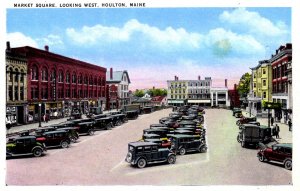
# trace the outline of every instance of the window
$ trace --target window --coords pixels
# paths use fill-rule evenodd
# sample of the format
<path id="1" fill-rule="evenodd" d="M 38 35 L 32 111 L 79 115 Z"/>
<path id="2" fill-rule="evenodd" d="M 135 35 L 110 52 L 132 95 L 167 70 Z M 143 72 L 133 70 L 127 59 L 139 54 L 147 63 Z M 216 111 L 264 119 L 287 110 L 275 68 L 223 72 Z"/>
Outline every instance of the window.
<path id="1" fill-rule="evenodd" d="M 71 73 L 67 72 L 66 77 L 66 83 L 70 83 L 70 74 Z"/>
<path id="2" fill-rule="evenodd" d="M 256 88 L 256 83 L 255 84 L 254 82 L 253 87 Z"/>
<path id="3" fill-rule="evenodd" d="M 139 153 L 143 151 L 143 147 L 137 147 L 136 152 L 137 153 Z"/>
<path id="4" fill-rule="evenodd" d="M 154 152 L 158 151 L 158 146 L 152 146 L 152 152 Z"/>
<path id="5" fill-rule="evenodd" d="M 59 70 L 61 71 L 59 71 L 58 82 L 62 83 L 63 81 L 63 71 Z"/>
<path id="6" fill-rule="evenodd" d="M 263 80 L 263 86 L 266 86 L 266 80 Z"/>
<path id="7" fill-rule="evenodd" d="M 86 75 L 84 78 L 84 84 L 88 84 L 88 77 Z"/>
<path id="8" fill-rule="evenodd" d="M 35 64 L 32 68 L 31 75 L 31 79 L 34 80 L 38 80 L 38 69 L 36 65 Z"/>
<path id="9" fill-rule="evenodd" d="M 43 66 L 42 73 L 42 81 L 48 81 L 48 70 L 44 67 Z"/>
<path id="10" fill-rule="evenodd" d="M 24 87 L 20 87 L 20 100 L 24 100 Z"/>
<path id="11" fill-rule="evenodd" d="M 263 74 L 266 74 L 266 69 L 263 69 Z"/>
<path id="12" fill-rule="evenodd" d="M 72 83 L 76 83 L 76 74 L 74 72 L 72 75 Z"/>
<path id="13" fill-rule="evenodd" d="M 151 152 L 151 146 L 145 146 L 144 148 L 144 152 Z"/>
<path id="14" fill-rule="evenodd" d="M 9 93 L 9 100 L 13 100 L 13 91 L 12 86 L 9 86 L 9 91 L 8 89 Z"/>
<path id="15" fill-rule="evenodd" d="M 263 92 L 263 98 L 266 98 L 266 92 Z"/>
<path id="16" fill-rule="evenodd" d="M 80 74 L 78 78 L 78 84 L 82 84 L 82 74 Z"/>

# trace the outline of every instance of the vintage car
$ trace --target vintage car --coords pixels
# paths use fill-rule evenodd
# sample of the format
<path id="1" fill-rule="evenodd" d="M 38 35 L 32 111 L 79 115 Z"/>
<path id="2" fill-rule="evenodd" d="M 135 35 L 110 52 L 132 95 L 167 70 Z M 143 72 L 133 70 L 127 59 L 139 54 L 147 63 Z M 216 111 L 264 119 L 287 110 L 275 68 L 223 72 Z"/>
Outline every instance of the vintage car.
<path id="1" fill-rule="evenodd" d="M 63 130 L 68 132 L 69 137 L 71 141 L 71 142 L 75 143 L 79 138 L 79 135 L 77 131 L 77 127 L 60 127 L 62 128 L 57 128 L 57 130 Z"/>
<path id="2" fill-rule="evenodd" d="M 77 130 L 77 131 L 79 134 L 83 134 L 94 135 L 95 131 L 94 124 L 94 122 L 82 122 L 74 125 L 76 126 L 74 127 L 78 127 Z"/>
<path id="3" fill-rule="evenodd" d="M 94 127 L 96 130 L 100 130 L 104 129 L 108 130 L 112 128 L 113 128 L 114 125 L 113 124 L 112 117 L 104 117 L 102 118 L 98 118 L 94 119 Z"/>
<path id="4" fill-rule="evenodd" d="M 31 155 L 38 157 L 42 156 L 47 150 L 44 144 L 37 141 L 35 136 L 21 136 L 23 137 L 19 137 L 11 139 L 6 144 L 6 156 L 7 158 L 16 156 Z"/>
<path id="5" fill-rule="evenodd" d="M 151 142 L 158 143 L 160 148 L 171 148 L 171 141 L 169 139 L 165 138 L 162 138 L 158 139 L 145 139 L 144 142 Z"/>
<path id="6" fill-rule="evenodd" d="M 160 136 L 160 138 L 166 138 L 168 133 L 171 132 L 167 130 L 169 129 L 154 129 L 148 128 L 150 129 L 144 129 L 143 132 L 144 135 L 149 134 L 156 134 Z"/>
<path id="7" fill-rule="evenodd" d="M 147 139 L 158 139 L 162 137 L 158 134 L 151 133 L 149 134 L 143 134 L 142 139 L 142 140 Z"/>
<path id="8" fill-rule="evenodd" d="M 171 150 L 175 152 L 175 153 L 179 153 L 180 155 L 184 155 L 189 151 L 195 151 L 202 152 L 202 153 L 207 151 L 207 146 L 205 142 L 205 140 L 201 139 L 200 136 L 196 135 L 188 135 L 182 134 L 178 134 L 176 135 L 172 135 L 170 138 L 171 142 Z"/>
<path id="9" fill-rule="evenodd" d="M 262 162 L 267 161 L 274 161 L 278 162 L 283 163 L 284 167 L 289 170 L 292 170 L 292 143 L 277 143 L 279 144 L 274 144 L 270 147 L 261 148 L 259 152 L 257 154 L 258 159 Z"/>
<path id="10" fill-rule="evenodd" d="M 141 114 L 148 114 L 152 112 L 153 112 L 153 108 L 150 106 L 144 106 L 146 107 L 142 107 L 141 110 Z"/>
<path id="11" fill-rule="evenodd" d="M 241 129 L 238 135 L 237 136 L 237 141 L 242 144 L 241 145 L 242 147 L 246 147 L 248 145 L 253 145 L 257 147 L 260 142 L 265 143 L 271 142 L 273 140 L 271 134 L 271 128 L 270 128 L 266 126 L 258 126 L 254 124 L 243 124 L 240 129 Z"/>
<path id="12" fill-rule="evenodd" d="M 163 124 L 159 124 L 161 123 L 157 124 L 152 124 L 151 123 L 150 128 L 154 127 L 152 128 L 161 127 L 167 127 L 167 125 Z"/>
<path id="13" fill-rule="evenodd" d="M 53 126 L 47 126 L 49 127 L 44 127 L 38 128 L 34 130 L 34 134 L 33 135 L 37 136 L 41 136 L 46 132 L 48 132 L 55 131 L 57 128 Z"/>
<path id="14" fill-rule="evenodd" d="M 133 110 L 131 111 L 125 111 L 126 117 L 128 119 L 137 119 L 139 115 L 139 110 Z"/>
<path id="15" fill-rule="evenodd" d="M 114 126 L 119 126 L 128 121 L 126 115 L 124 114 L 114 114 L 112 115 L 113 114 L 109 115 L 106 117 L 110 117 L 112 118 L 112 122 Z"/>
<path id="16" fill-rule="evenodd" d="M 98 115 L 104 113 L 102 111 L 102 107 L 90 107 L 89 111 L 87 115 L 87 117 L 91 117 L 95 115 Z"/>
<path id="17" fill-rule="evenodd" d="M 70 146 L 71 141 L 69 137 L 69 133 L 67 131 L 63 130 L 55 130 L 57 131 L 52 131 L 43 133 L 43 135 L 36 138 L 36 141 L 43 143 L 44 143 L 47 148 L 56 147 L 66 148 Z"/>
<path id="18" fill-rule="evenodd" d="M 240 126 L 241 124 L 245 124 L 250 122 L 257 121 L 257 118 L 255 117 L 244 117 L 240 118 L 240 119 L 236 121 L 236 125 Z"/>
<path id="19" fill-rule="evenodd" d="M 128 152 L 125 161 L 129 163 L 133 166 L 135 165 L 140 168 L 144 168 L 147 164 L 168 162 L 170 164 L 174 164 L 176 161 L 176 155 L 167 148 L 158 148 L 160 147 L 159 143 L 149 142 L 132 142 L 128 144 Z"/>
<path id="20" fill-rule="evenodd" d="M 242 110 L 239 108 L 233 108 L 232 112 L 233 114 L 232 115 L 236 117 L 242 117 Z"/>

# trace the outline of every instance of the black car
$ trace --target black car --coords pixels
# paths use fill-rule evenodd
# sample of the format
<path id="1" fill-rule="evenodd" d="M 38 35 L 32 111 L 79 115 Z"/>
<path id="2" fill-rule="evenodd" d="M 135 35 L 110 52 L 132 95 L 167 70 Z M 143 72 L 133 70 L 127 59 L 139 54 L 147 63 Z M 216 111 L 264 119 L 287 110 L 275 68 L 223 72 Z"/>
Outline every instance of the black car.
<path id="1" fill-rule="evenodd" d="M 77 130 L 79 134 L 83 134 L 94 135 L 95 130 L 94 126 L 94 122 L 81 122 L 83 123 L 78 123 L 76 126 L 78 127 Z"/>
<path id="2" fill-rule="evenodd" d="M 143 139 L 158 139 L 162 137 L 158 134 L 150 133 L 148 134 L 143 134 L 142 140 Z"/>
<path id="3" fill-rule="evenodd" d="M 153 129 L 149 128 L 151 129 L 144 129 L 143 132 L 144 135 L 149 134 L 157 134 L 161 137 L 159 138 L 166 138 L 168 133 L 169 133 L 168 129 Z"/>
<path id="4" fill-rule="evenodd" d="M 167 148 L 159 148 L 159 143 L 149 142 L 132 142 L 128 144 L 128 153 L 126 157 L 125 161 L 131 164 L 132 165 L 136 165 L 140 168 L 144 168 L 147 164 L 156 163 L 168 162 L 170 164 L 174 164 L 176 161 L 176 155 L 173 153 Z"/>
<path id="5" fill-rule="evenodd" d="M 260 142 L 266 144 L 273 141 L 273 139 L 271 133 L 271 128 L 270 128 L 266 126 L 260 126 L 253 124 L 243 124 L 240 129 L 241 129 L 238 135 L 237 136 L 237 141 L 242 144 L 241 145 L 242 147 L 246 147 L 247 145 L 251 145 L 258 146 L 258 145 Z"/>
<path id="6" fill-rule="evenodd" d="M 6 144 L 6 156 L 7 158 L 10 157 L 26 155 L 32 155 L 36 157 L 38 157 L 42 156 L 43 153 L 46 152 L 46 148 L 44 144 L 37 141 L 35 136 L 24 136 L 20 137 L 17 137 L 9 140 Z"/>
<path id="7" fill-rule="evenodd" d="M 98 118 L 94 119 L 94 125 L 95 129 L 99 130 L 98 129 L 99 129 L 102 130 L 100 129 L 105 129 L 107 130 L 113 128 L 114 125 L 113 124 L 112 118 L 110 117 L 104 117 L 102 118 Z"/>
<path id="8" fill-rule="evenodd" d="M 128 121 L 126 115 L 124 114 L 116 114 L 112 115 L 109 115 L 107 116 L 112 118 L 112 122 L 114 126 L 119 126 Z"/>
<path id="9" fill-rule="evenodd" d="M 205 140 L 201 139 L 200 136 L 196 135 L 188 135 L 182 134 L 178 134 L 176 135 L 172 135 L 170 138 L 171 142 L 172 142 L 171 146 L 171 150 L 182 155 L 186 154 L 186 152 L 191 151 L 195 151 L 202 152 L 202 153 L 207 151 L 207 146 L 205 142 Z"/>
<path id="10" fill-rule="evenodd" d="M 54 147 L 59 147 L 66 148 L 70 146 L 71 141 L 69 137 L 69 133 L 67 131 L 63 130 L 57 130 L 55 131 L 46 132 L 41 136 L 36 138 L 36 140 L 40 142 L 45 144 L 47 148 Z"/>
<path id="11" fill-rule="evenodd" d="M 133 110 L 131 111 L 125 111 L 126 118 L 129 119 L 137 119 L 139 115 L 139 110 Z"/>
<path id="12" fill-rule="evenodd" d="M 76 127 L 60 127 L 62 128 L 57 128 L 57 130 L 63 130 L 68 132 L 69 137 L 71 141 L 72 142 L 74 143 L 79 139 L 79 135 L 77 131 L 78 128 Z"/>

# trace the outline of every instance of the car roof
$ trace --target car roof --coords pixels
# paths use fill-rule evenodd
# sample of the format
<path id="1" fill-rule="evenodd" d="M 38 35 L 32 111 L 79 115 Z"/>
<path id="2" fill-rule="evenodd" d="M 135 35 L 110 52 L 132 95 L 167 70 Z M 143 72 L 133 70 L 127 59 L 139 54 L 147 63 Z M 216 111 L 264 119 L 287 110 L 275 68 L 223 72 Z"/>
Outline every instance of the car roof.
<path id="1" fill-rule="evenodd" d="M 31 135 L 29 136 L 27 136 L 15 137 L 14 140 L 21 139 L 36 139 L 36 137 Z"/>
<path id="2" fill-rule="evenodd" d="M 179 138 L 192 138 L 199 137 L 201 136 L 194 135 L 180 134 L 176 134 L 174 135 L 170 135 L 170 137 Z"/>
<path id="3" fill-rule="evenodd" d="M 48 134 L 59 133 L 66 133 L 68 131 L 62 130 L 54 130 L 56 131 L 45 132 L 44 135 Z"/>
<path id="4" fill-rule="evenodd" d="M 255 127 L 260 128 L 260 126 L 253 124 L 243 124 L 242 127 Z"/>
<path id="5" fill-rule="evenodd" d="M 88 121 L 86 122 L 82 122 L 78 123 L 78 125 L 85 124 L 90 124 L 94 122 L 90 121 L 91 122 Z"/>
<path id="6" fill-rule="evenodd" d="M 149 129 L 144 129 L 144 131 L 159 131 L 163 132 L 167 130 L 168 129 L 163 129 L 157 128 L 151 129 L 147 128 Z"/>
<path id="7" fill-rule="evenodd" d="M 274 145 L 275 146 L 285 147 L 292 148 L 292 143 L 279 143 Z"/>
<path id="8" fill-rule="evenodd" d="M 131 143 L 127 144 L 135 147 L 142 146 L 146 146 L 159 145 L 158 143 L 150 142 L 129 142 Z"/>

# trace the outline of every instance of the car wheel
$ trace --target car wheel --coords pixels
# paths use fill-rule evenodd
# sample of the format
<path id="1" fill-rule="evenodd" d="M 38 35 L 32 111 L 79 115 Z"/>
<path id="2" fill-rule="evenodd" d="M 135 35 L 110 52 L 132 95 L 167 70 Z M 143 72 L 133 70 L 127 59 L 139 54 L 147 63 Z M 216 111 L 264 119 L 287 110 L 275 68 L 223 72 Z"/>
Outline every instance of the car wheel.
<path id="1" fill-rule="evenodd" d="M 146 160 L 142 158 L 138 160 L 137 165 L 139 168 L 144 168 L 146 165 Z"/>
<path id="2" fill-rule="evenodd" d="M 173 155 L 168 156 L 168 159 L 167 160 L 169 164 L 174 164 L 176 161 L 176 159 L 175 155 L 171 154 Z"/>
<path id="3" fill-rule="evenodd" d="M 207 152 L 207 147 L 208 146 L 204 145 L 200 148 L 200 152 L 203 153 Z"/>
<path id="4" fill-rule="evenodd" d="M 236 121 L 236 125 L 240 126 L 238 125 L 240 125 L 240 121 L 238 121 L 240 120 Z"/>
<path id="5" fill-rule="evenodd" d="M 110 123 L 106 125 L 106 130 L 108 130 L 112 129 L 112 127 L 111 123 Z"/>
<path id="6" fill-rule="evenodd" d="M 118 126 L 122 125 L 122 123 L 119 119 L 116 123 L 116 126 Z"/>
<path id="7" fill-rule="evenodd" d="M 290 170 L 292 170 L 292 160 L 291 159 L 287 159 L 284 163 L 284 165 L 285 169 Z"/>
<path id="8" fill-rule="evenodd" d="M 43 151 L 41 148 L 37 148 L 33 149 L 33 155 L 36 157 L 40 157 L 42 155 Z"/>
<path id="9" fill-rule="evenodd" d="M 240 143 L 241 142 L 240 137 L 238 134 L 237 139 L 238 143 Z"/>
<path id="10" fill-rule="evenodd" d="M 76 137 L 72 136 L 71 135 L 70 139 L 72 143 L 76 143 L 76 139 L 77 141 Z"/>
<path id="11" fill-rule="evenodd" d="M 94 130 L 90 129 L 88 132 L 89 135 L 93 135 L 94 134 Z"/>
<path id="12" fill-rule="evenodd" d="M 186 149 L 185 148 L 181 148 L 179 151 L 180 156 L 181 155 L 185 155 L 186 151 Z"/>
<path id="13" fill-rule="evenodd" d="M 69 147 L 69 143 L 66 141 L 62 141 L 61 143 L 61 147 L 64 148 L 65 148 Z"/>
<path id="14" fill-rule="evenodd" d="M 245 142 L 246 141 L 241 141 L 241 145 L 244 149 L 246 144 Z"/>
<path id="15" fill-rule="evenodd" d="M 263 155 L 259 155 L 258 159 L 259 159 L 260 162 L 264 162 L 265 161 L 265 157 Z"/>

